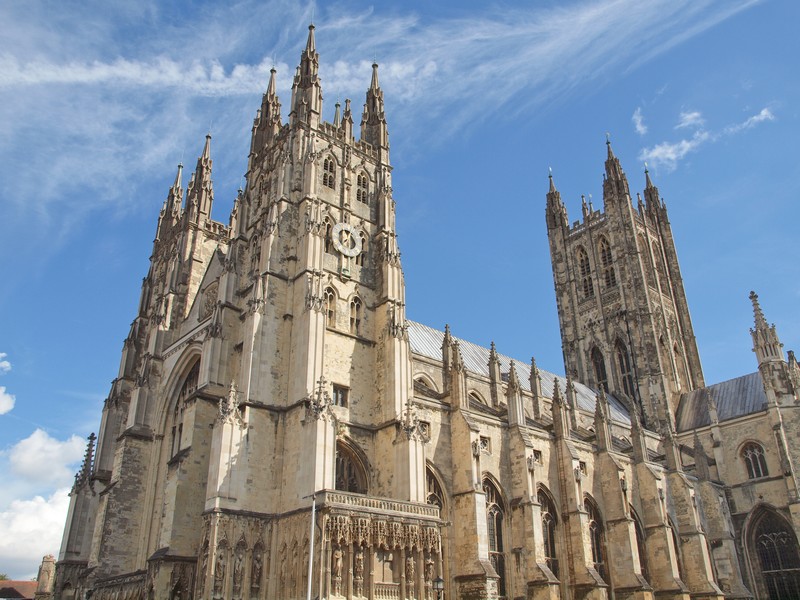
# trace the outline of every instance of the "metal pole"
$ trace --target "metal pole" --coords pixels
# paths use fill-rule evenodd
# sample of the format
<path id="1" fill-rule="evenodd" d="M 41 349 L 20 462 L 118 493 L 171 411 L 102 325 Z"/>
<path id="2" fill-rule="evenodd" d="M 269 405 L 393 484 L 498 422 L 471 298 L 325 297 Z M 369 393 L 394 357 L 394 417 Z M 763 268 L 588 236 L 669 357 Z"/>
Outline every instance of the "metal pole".
<path id="1" fill-rule="evenodd" d="M 308 573 L 307 600 L 311 600 L 312 585 L 313 565 L 314 546 L 315 536 L 315 523 L 316 501 L 315 493 L 311 495 L 312 501 L 311 522 L 310 543 Z"/>

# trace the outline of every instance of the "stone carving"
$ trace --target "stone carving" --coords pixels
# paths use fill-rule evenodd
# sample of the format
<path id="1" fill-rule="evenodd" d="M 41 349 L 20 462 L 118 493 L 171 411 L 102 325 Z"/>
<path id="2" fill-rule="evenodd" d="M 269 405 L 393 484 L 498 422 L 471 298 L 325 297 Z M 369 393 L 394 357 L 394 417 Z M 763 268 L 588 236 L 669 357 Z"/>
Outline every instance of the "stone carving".
<path id="1" fill-rule="evenodd" d="M 331 561 L 331 568 L 333 588 L 333 593 L 336 595 L 341 595 L 342 587 L 342 574 L 343 554 L 342 549 L 338 546 L 336 546 L 333 551 Z"/>
<path id="2" fill-rule="evenodd" d="M 413 555 L 409 555 L 406 557 L 405 570 L 405 575 L 408 586 L 413 586 L 414 577 L 415 573 L 415 563 Z"/>
<path id="3" fill-rule="evenodd" d="M 251 596 L 257 596 L 260 589 L 263 569 L 263 560 L 262 556 L 263 548 L 257 545 L 253 551 L 250 579 Z"/>
<path id="4" fill-rule="evenodd" d="M 217 552 L 214 571 L 214 583 L 213 590 L 215 597 L 222 597 L 224 586 L 226 570 L 224 548 L 220 548 Z"/>
<path id="5" fill-rule="evenodd" d="M 355 553 L 353 570 L 354 576 L 354 595 L 359 596 L 363 596 L 364 568 L 364 553 L 361 547 L 358 547 Z"/>
<path id="6" fill-rule="evenodd" d="M 306 399 L 306 414 L 316 419 L 326 418 L 331 401 L 330 395 L 327 390 L 327 380 L 321 376 L 317 384 L 317 390 L 309 395 Z"/>
<path id="7" fill-rule="evenodd" d="M 226 396 L 220 398 L 219 402 L 218 417 L 218 421 L 229 423 L 236 423 L 243 425 L 240 413 L 238 407 L 238 397 L 239 393 L 236 388 L 235 384 L 232 380 L 229 392 Z"/>
<path id="8" fill-rule="evenodd" d="M 244 557 L 245 549 L 243 545 L 238 544 L 234 555 L 233 572 L 233 593 L 235 597 L 239 597 L 241 594 L 244 571 Z"/>

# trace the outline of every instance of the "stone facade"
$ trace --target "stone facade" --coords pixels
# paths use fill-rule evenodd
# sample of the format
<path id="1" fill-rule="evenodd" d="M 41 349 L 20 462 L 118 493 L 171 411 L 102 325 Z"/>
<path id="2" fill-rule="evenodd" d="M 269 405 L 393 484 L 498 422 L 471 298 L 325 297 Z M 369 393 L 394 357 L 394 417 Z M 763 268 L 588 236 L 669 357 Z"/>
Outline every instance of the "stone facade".
<path id="1" fill-rule="evenodd" d="M 560 378 L 530 362 L 516 360 L 405 318 L 404 281 L 396 235 L 387 126 L 377 64 L 367 91 L 359 139 L 355 139 L 350 101 L 336 108 L 334 123 L 323 122 L 319 61 L 312 27 L 294 79 L 288 122 L 282 119 L 273 73 L 254 123 L 245 189 L 239 192 L 227 225 L 211 220 L 213 194 L 210 136 L 184 192 L 181 166 L 160 213 L 149 274 L 102 417 L 99 438 L 92 436 L 75 483 L 56 574 L 55 599 L 284 599 L 313 597 L 382 600 L 434 600 L 434 582 L 442 578 L 445 599 L 654 599 L 783 598 L 776 585 L 795 585 L 799 563 L 780 582 L 762 548 L 771 540 L 796 559 L 800 519 L 796 481 L 800 416 L 796 393 L 800 372 L 793 357 L 784 362 L 777 335 L 757 308 L 753 333 L 765 402 L 750 411 L 743 399 L 722 416 L 713 410 L 715 386 L 705 387 L 667 214 L 648 175 L 644 201 L 633 207 L 624 173 L 609 144 L 603 212 L 585 204 L 583 222 L 571 226 L 552 179 L 547 199 L 547 216 L 567 375 Z"/>

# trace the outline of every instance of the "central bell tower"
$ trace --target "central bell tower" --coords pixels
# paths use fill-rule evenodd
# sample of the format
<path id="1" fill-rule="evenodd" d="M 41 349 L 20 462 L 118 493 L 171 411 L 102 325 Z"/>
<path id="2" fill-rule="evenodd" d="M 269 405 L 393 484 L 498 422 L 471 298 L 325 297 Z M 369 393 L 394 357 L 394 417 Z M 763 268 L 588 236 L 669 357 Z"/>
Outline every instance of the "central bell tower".
<path id="1" fill-rule="evenodd" d="M 571 224 L 551 174 L 546 209 L 546 218 L 565 366 L 568 376 L 597 388 L 604 388 L 637 409 L 651 427 L 674 414 L 680 394 L 705 385 L 667 210 L 646 169 L 644 199 L 638 193 L 635 206 L 630 195 L 627 178 L 608 140 L 603 183 L 603 210 L 598 210 L 582 198 L 582 219 Z"/>

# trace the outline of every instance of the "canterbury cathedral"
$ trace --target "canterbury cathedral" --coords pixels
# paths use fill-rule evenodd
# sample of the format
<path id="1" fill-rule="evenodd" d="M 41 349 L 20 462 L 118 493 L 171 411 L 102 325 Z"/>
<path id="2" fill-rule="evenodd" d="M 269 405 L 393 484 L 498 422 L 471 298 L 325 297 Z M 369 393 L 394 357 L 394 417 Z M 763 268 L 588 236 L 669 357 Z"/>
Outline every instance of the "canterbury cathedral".
<path id="1" fill-rule="evenodd" d="M 528 357 L 511 357 L 458 337 L 457 327 L 436 328 L 407 319 L 403 270 L 395 227 L 403 206 L 393 198 L 387 119 L 377 65 L 373 65 L 358 129 L 350 100 L 336 104 L 333 122 L 323 121 L 319 57 L 311 25 L 285 110 L 277 94 L 274 68 L 254 120 L 245 180 L 226 223 L 211 219 L 214 197 L 210 135 L 189 177 L 179 167 L 159 214 L 150 264 L 116 375 L 75 482 L 55 576 L 55 600 L 259 600 L 342 599 L 397 600 L 696 600 L 800 598 L 800 369 L 792 352 L 785 356 L 777 329 L 769 323 L 754 292 L 751 330 L 755 372 L 713 385 L 705 382 L 666 206 L 648 172 L 634 197 L 619 160 L 607 142 L 602 209 L 584 201 L 580 218 L 570 222 L 553 177 L 543 180 L 541 199 L 549 242 L 565 364 L 554 375 Z"/>

